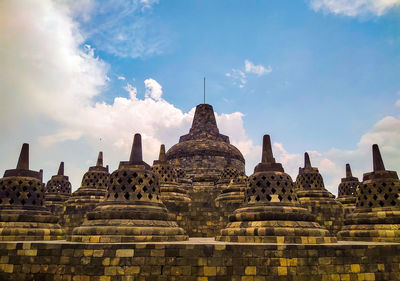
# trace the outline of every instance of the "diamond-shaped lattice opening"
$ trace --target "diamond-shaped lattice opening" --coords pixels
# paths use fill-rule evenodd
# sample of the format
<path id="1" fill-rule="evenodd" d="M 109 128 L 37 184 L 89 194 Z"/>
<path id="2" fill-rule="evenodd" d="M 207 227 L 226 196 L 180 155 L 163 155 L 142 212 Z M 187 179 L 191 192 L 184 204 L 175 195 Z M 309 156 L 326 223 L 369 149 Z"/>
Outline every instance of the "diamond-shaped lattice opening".
<path id="1" fill-rule="evenodd" d="M 147 192 L 148 189 L 147 186 L 144 186 L 143 189 L 144 192 Z"/>
<path id="2" fill-rule="evenodd" d="M 153 186 L 152 191 L 154 193 L 156 191 L 154 187 Z"/>
<path id="3" fill-rule="evenodd" d="M 389 195 L 387 194 L 384 195 L 385 200 L 387 200 L 389 197 Z"/>
<path id="4" fill-rule="evenodd" d="M 268 201 L 271 201 L 272 197 L 269 195 L 267 195 L 266 198 Z"/>
<path id="5" fill-rule="evenodd" d="M 253 188 L 252 190 L 251 190 L 253 194 L 257 191 Z"/>
<path id="6" fill-rule="evenodd" d="M 263 187 L 261 191 L 264 195 L 266 191 Z"/>
<path id="7" fill-rule="evenodd" d="M 141 194 L 141 193 L 139 193 L 138 192 L 137 197 L 139 200 L 143 197 Z"/>
<path id="8" fill-rule="evenodd" d="M 122 185 L 121 188 L 122 191 L 125 191 L 126 190 L 126 186 L 124 185 Z"/>
<path id="9" fill-rule="evenodd" d="M 271 178 L 273 181 L 275 178 L 275 176 L 272 175 Z"/>
<path id="10" fill-rule="evenodd" d="M 138 183 L 141 184 L 143 183 L 143 179 L 141 178 L 139 178 Z"/>
<path id="11" fill-rule="evenodd" d="M 378 198 L 376 194 L 373 196 L 374 201 L 375 200 L 377 200 L 377 198 Z"/>
<path id="12" fill-rule="evenodd" d="M 286 193 L 286 189 L 284 188 L 282 188 L 282 193 Z"/>
<path id="13" fill-rule="evenodd" d="M 125 177 L 127 176 L 127 172 L 125 170 L 122 175 Z"/>
<path id="14" fill-rule="evenodd" d="M 120 184 L 122 183 L 122 179 L 120 178 L 116 181 Z"/>
<path id="15" fill-rule="evenodd" d="M 274 188 L 272 188 L 271 191 L 274 195 L 276 191 L 276 189 Z"/>
<path id="16" fill-rule="evenodd" d="M 257 200 L 255 201 L 260 201 L 260 196 L 258 194 L 255 199 Z"/>
<path id="17" fill-rule="evenodd" d="M 396 203 L 393 199 L 391 202 L 392 207 L 393 206 L 397 205 L 396 204 Z"/>
<path id="18" fill-rule="evenodd" d="M 262 177 L 262 180 L 266 180 L 266 178 L 264 174 Z"/>
<path id="19" fill-rule="evenodd" d="M 289 194 L 288 199 L 290 201 L 292 201 L 292 198 Z"/>
<path id="20" fill-rule="evenodd" d="M 127 181 L 129 185 L 130 184 L 131 184 L 133 180 L 130 178 L 129 177 Z"/>
<path id="21" fill-rule="evenodd" d="M 124 195 L 125 199 L 128 200 L 129 200 L 130 196 L 128 192 L 127 191 Z"/>
<path id="22" fill-rule="evenodd" d="M 281 195 L 278 195 L 278 198 L 281 202 L 282 200 L 283 199 Z"/>
<path id="23" fill-rule="evenodd" d="M 153 197 L 151 193 L 148 195 L 149 200 L 150 198 L 150 201 Z"/>
<path id="24" fill-rule="evenodd" d="M 384 206 L 384 202 L 382 201 L 380 201 L 379 204 L 382 208 Z"/>
<path id="25" fill-rule="evenodd" d="M 390 192 L 392 192 L 393 190 L 390 186 L 388 190 Z"/>
<path id="26" fill-rule="evenodd" d="M 25 205 L 26 202 L 23 198 L 21 201 L 22 205 Z"/>
<path id="27" fill-rule="evenodd" d="M 369 207 L 372 207 L 373 205 L 372 201 L 371 203 L 370 201 L 368 204 Z"/>
<path id="28" fill-rule="evenodd" d="M 276 185 L 277 183 L 277 186 L 280 186 L 280 181 L 277 181 Z"/>
<path id="29" fill-rule="evenodd" d="M 261 186 L 261 182 L 259 181 L 255 184 L 259 187 Z"/>
<path id="30" fill-rule="evenodd" d="M 271 184 L 268 180 L 266 184 L 267 186 L 268 188 Z"/>
<path id="31" fill-rule="evenodd" d="M 133 174 L 134 179 L 135 178 L 139 175 L 135 172 Z"/>
<path id="32" fill-rule="evenodd" d="M 118 193 L 115 193 L 114 196 L 115 199 L 119 198 L 118 197 Z"/>

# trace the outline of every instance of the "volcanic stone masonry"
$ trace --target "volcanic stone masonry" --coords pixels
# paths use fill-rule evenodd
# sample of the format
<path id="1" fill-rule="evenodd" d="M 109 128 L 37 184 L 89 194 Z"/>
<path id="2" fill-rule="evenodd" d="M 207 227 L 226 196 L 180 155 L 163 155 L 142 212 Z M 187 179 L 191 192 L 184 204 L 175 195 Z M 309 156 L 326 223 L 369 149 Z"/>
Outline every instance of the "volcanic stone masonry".
<path id="1" fill-rule="evenodd" d="M 216 240 L 231 242 L 260 243 L 287 243 L 310 244 L 335 243 L 336 239 L 326 229 L 321 227 L 315 220 L 315 216 L 310 213 L 306 208 L 301 207 L 296 194 L 294 184 L 290 176 L 284 172 L 282 165 L 276 162 L 272 152 L 270 136 L 266 134 L 263 139 L 262 162 L 255 167 L 253 175 L 249 176 L 248 187 L 245 194 L 245 204 L 234 212 L 229 218 L 230 222 L 225 229 L 221 230 L 221 235 L 216 237 Z"/>
<path id="2" fill-rule="evenodd" d="M 61 227 L 58 223 L 58 218 L 44 207 L 44 185 L 42 182 L 42 173 L 29 170 L 29 144 L 25 143 L 22 147 L 18 162 L 16 169 L 6 170 L 3 177 L 0 180 L 0 241 L 28 241 L 64 239 L 64 233 Z"/>
<path id="3" fill-rule="evenodd" d="M 103 152 L 99 152 L 96 165 L 89 168 L 89 169 L 84 175 L 80 186 L 65 203 L 62 224 L 67 235 L 71 235 L 74 228 L 80 226 L 86 219 L 88 212 L 93 210 L 104 198 L 109 182 L 109 171 L 108 164 L 105 168 L 103 165 Z"/>
<path id="4" fill-rule="evenodd" d="M 87 220 L 81 226 L 74 229 L 71 240 L 75 242 L 96 243 L 147 242 L 176 241 L 188 240 L 188 238 L 183 229 L 179 227 L 174 220 L 174 216 L 170 214 L 161 200 L 159 183 L 158 178 L 151 170 L 150 166 L 142 160 L 142 151 L 141 134 L 135 134 L 129 161 L 120 162 L 118 170 L 114 171 L 110 177 L 110 183 L 107 189 L 107 193 L 104 201 L 98 204 L 96 208 L 87 214 Z"/>
<path id="5" fill-rule="evenodd" d="M 345 221 L 345 225 L 338 234 L 338 238 L 342 240 L 385 242 L 400 242 L 400 183 L 396 171 L 389 171 L 385 170 L 384 164 L 377 144 L 372 145 L 373 157 L 373 172 L 363 174 L 363 181 L 359 186 L 357 197 L 356 208 L 353 213 L 349 215 Z"/>
<path id="6" fill-rule="evenodd" d="M 356 190 L 360 183 L 357 177 L 353 177 L 352 174 L 350 164 L 346 164 L 346 177 L 341 179 L 341 182 L 338 187 L 338 196 L 336 200 L 340 202 L 343 205 L 344 209 L 344 213 L 345 217 L 353 212 L 356 206 Z"/>
<path id="7" fill-rule="evenodd" d="M 159 159 L 153 162 L 152 171 L 157 175 L 160 186 L 161 200 L 166 206 L 169 211 L 177 215 L 176 219 L 178 224 L 187 231 L 189 229 L 190 225 L 188 220 L 191 200 L 187 193 L 188 193 L 186 188 L 185 190 L 185 186 L 178 183 L 178 176 L 176 171 L 174 167 L 166 160 L 165 151 L 165 146 L 163 143 L 160 148 Z"/>
<path id="8" fill-rule="evenodd" d="M 240 151 L 234 146 L 230 144 L 228 136 L 220 134 L 217 125 L 213 108 L 210 104 L 200 104 L 196 108 L 192 125 L 188 134 L 180 137 L 179 143 L 171 147 L 166 154 L 167 159 L 174 167 L 184 169 L 187 177 L 192 178 L 192 185 L 188 195 L 192 199 L 191 204 L 189 221 L 191 225 L 188 229 L 189 236 L 194 237 L 213 237 L 219 233 L 220 227 L 219 222 L 224 214 L 215 206 L 215 198 L 222 192 L 216 188 L 215 184 L 226 167 L 231 167 L 244 174 L 245 170 L 245 161 Z"/>
<path id="9" fill-rule="evenodd" d="M 45 192 L 45 205 L 51 212 L 59 217 L 61 217 L 64 211 L 64 204 L 67 199 L 71 196 L 71 184 L 69 181 L 68 176 L 64 176 L 64 162 L 61 162 L 58 171 L 57 175 L 52 176 L 50 180 L 47 182 Z"/>
<path id="10" fill-rule="evenodd" d="M 296 179 L 296 192 L 302 206 L 307 208 L 310 212 L 316 216 L 316 221 L 322 226 L 326 227 L 335 237 L 337 233 L 341 228 L 344 220 L 344 213 L 343 206 L 335 200 L 335 196 L 328 191 L 324 186 L 323 179 L 317 168 L 312 167 L 308 153 L 305 153 L 305 164 L 304 168 L 299 168 L 299 173 Z"/>

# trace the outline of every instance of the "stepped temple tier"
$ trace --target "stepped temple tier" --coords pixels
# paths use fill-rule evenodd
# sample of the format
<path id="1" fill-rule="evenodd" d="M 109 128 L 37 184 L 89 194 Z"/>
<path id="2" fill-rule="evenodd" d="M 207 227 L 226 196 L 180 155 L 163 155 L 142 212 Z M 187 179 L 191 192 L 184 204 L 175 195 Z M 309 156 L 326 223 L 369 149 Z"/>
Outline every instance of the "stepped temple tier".
<path id="1" fill-rule="evenodd" d="M 180 137 L 179 143 L 171 147 L 166 154 L 168 161 L 176 167 L 185 169 L 186 173 L 193 178 L 198 178 L 208 177 L 217 180 L 229 161 L 231 167 L 236 168 L 239 172 L 244 172 L 245 166 L 245 162 L 244 158 L 239 150 L 229 142 L 229 137 L 219 133 L 214 113 L 213 107 L 208 104 L 199 104 L 196 108 L 192 126 L 188 134 Z"/>
<path id="2" fill-rule="evenodd" d="M 83 242 L 98 243 L 109 242 L 113 243 L 124 242 L 139 242 L 178 241 L 187 240 L 188 238 L 183 229 L 179 227 L 174 220 L 174 216 L 170 214 L 161 200 L 159 180 L 155 173 L 151 171 L 150 166 L 142 160 L 142 149 L 141 134 L 135 134 L 132 149 L 129 161 L 120 162 L 118 170 L 114 171 L 110 176 L 110 181 L 104 201 L 98 204 L 96 208 L 87 214 L 87 220 L 81 226 L 74 229 L 71 239 L 76 242 Z"/>
<path id="3" fill-rule="evenodd" d="M 47 182 L 45 194 L 45 206 L 55 214 L 55 215 L 60 216 L 64 213 L 64 203 L 71 195 L 71 184 L 69 181 L 68 176 L 64 176 L 64 162 L 61 162 L 58 171 L 57 175 L 52 176 L 52 178 Z"/>
<path id="4" fill-rule="evenodd" d="M 315 217 L 306 209 L 300 206 L 295 190 L 294 184 L 290 176 L 284 172 L 282 165 L 276 162 L 273 156 L 270 139 L 269 135 L 265 135 L 263 139 L 262 161 L 254 168 L 254 174 L 249 177 L 248 185 L 245 195 L 245 203 L 242 208 L 237 209 L 229 219 L 230 223 L 221 231 L 221 235 L 215 238 L 220 241 L 260 243 L 290 243 L 309 244 L 332 243 L 336 242 L 336 238 L 331 236 L 329 232 L 315 221 Z"/>
<path id="5" fill-rule="evenodd" d="M 400 202 L 399 198 L 400 190 L 400 182 L 396 172 L 385 170 L 384 164 L 377 144 L 372 145 L 373 159 L 373 172 L 363 174 L 363 181 L 359 186 L 357 193 L 356 207 L 353 213 L 349 215 L 345 221 L 345 225 L 338 234 L 338 238 L 342 240 L 394 242 L 400 242 Z"/>
<path id="6" fill-rule="evenodd" d="M 58 223 L 58 218 L 44 207 L 44 185 L 42 182 L 42 172 L 36 172 L 29 169 L 29 144 L 23 144 L 16 169 L 6 170 L 3 177 L 0 180 L 0 241 L 49 240 L 64 239 L 64 233 L 61 227 Z"/>
<path id="7" fill-rule="evenodd" d="M 341 179 L 341 182 L 338 187 L 338 194 L 337 201 L 338 201 L 342 204 L 344 208 L 344 212 L 345 216 L 346 216 L 354 211 L 356 204 L 356 190 L 360 183 L 357 177 L 353 177 L 352 174 L 350 164 L 346 164 L 346 177 Z"/>
<path id="8" fill-rule="evenodd" d="M 316 220 L 320 225 L 326 227 L 334 236 L 340 230 L 343 224 L 344 214 L 343 206 L 335 200 L 335 196 L 328 191 L 324 186 L 323 179 L 317 168 L 312 167 L 308 153 L 305 153 L 305 164 L 304 168 L 299 168 L 299 173 L 295 181 L 297 195 L 302 206 L 307 208 L 310 212 L 316 216 Z"/>
<path id="9" fill-rule="evenodd" d="M 109 171 L 108 166 L 104 167 L 103 164 L 103 152 L 99 152 L 96 165 L 89 168 L 89 169 L 84 175 L 80 186 L 65 203 L 63 218 L 63 226 L 68 236 L 72 233 L 73 228 L 80 226 L 86 218 L 87 213 L 95 208 L 104 198 L 109 182 Z"/>

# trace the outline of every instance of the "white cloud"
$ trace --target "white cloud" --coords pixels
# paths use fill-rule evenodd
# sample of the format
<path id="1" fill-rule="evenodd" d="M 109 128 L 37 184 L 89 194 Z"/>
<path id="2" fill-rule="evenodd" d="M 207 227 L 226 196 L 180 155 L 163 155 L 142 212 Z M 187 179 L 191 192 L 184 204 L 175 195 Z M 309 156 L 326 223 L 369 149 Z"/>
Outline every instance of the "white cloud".
<path id="1" fill-rule="evenodd" d="M 271 66 L 265 67 L 262 65 L 256 65 L 250 61 L 249 60 L 245 60 L 245 72 L 248 73 L 252 73 L 257 75 L 260 76 L 268 74 L 272 72 L 272 70 Z"/>
<path id="2" fill-rule="evenodd" d="M 147 79 L 144 81 L 146 89 L 145 95 L 146 97 L 150 97 L 157 101 L 159 101 L 161 100 L 162 92 L 162 87 L 156 80 L 149 78 L 151 79 Z"/>
<path id="3" fill-rule="evenodd" d="M 123 76 L 118 76 L 117 79 L 119 80 L 123 80 L 123 81 L 127 79 Z"/>
<path id="4" fill-rule="evenodd" d="M 316 11 L 322 11 L 328 13 L 337 14 L 341 14 L 347 16 L 354 17 L 356 16 L 372 14 L 372 15 L 381 16 L 391 9 L 400 5 L 400 0 L 312 0 L 310 3 L 311 7 Z"/>
<path id="5" fill-rule="evenodd" d="M 242 69 L 237 69 L 233 68 L 230 72 L 226 73 L 225 76 L 230 78 L 233 80 L 233 84 L 239 86 L 239 88 L 244 88 L 247 82 L 247 74 L 254 74 L 258 76 L 266 75 L 272 72 L 272 70 L 271 66 L 266 67 L 260 64 L 261 65 L 256 65 L 252 62 L 246 59 L 244 62 L 244 68 Z"/>

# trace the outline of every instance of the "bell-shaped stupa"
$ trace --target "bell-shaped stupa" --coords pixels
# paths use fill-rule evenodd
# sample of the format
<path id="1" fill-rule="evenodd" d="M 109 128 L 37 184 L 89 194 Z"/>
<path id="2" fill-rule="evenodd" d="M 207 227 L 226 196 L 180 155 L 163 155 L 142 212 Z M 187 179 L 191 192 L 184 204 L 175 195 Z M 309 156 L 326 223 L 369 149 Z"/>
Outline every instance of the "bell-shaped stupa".
<path id="1" fill-rule="evenodd" d="M 64 204 L 67 199 L 71 196 L 71 184 L 68 177 L 64 175 L 64 162 L 61 162 L 58 171 L 57 175 L 52 176 L 50 180 L 46 183 L 45 200 L 45 206 L 55 214 L 55 215 L 60 216 L 64 213 Z"/>
<path id="2" fill-rule="evenodd" d="M 340 202 L 343 205 L 344 209 L 344 213 L 345 217 L 354 211 L 356 204 L 356 190 L 358 187 L 360 183 L 357 177 L 353 177 L 351 169 L 350 164 L 346 164 L 346 177 L 341 179 L 341 182 L 338 187 L 338 196 L 336 200 Z"/>
<path id="3" fill-rule="evenodd" d="M 213 107 L 208 104 L 199 104 L 196 108 L 192 126 L 188 134 L 180 137 L 179 143 L 171 147 L 166 154 L 167 160 L 176 167 L 185 169 L 186 173 L 193 178 L 217 180 L 219 176 L 230 161 L 231 166 L 244 173 L 244 167 L 245 161 L 240 151 L 234 146 L 230 144 L 229 137 L 219 133 L 214 113 Z"/>
<path id="4" fill-rule="evenodd" d="M 3 178 L 0 179 L 0 241 L 23 241 L 64 239 L 64 233 L 61 227 L 58 223 L 58 217 L 53 214 L 44 207 L 44 185 L 42 182 L 42 171 L 36 172 L 29 169 L 29 144 L 23 144 L 16 169 L 6 170 Z"/>
<path id="5" fill-rule="evenodd" d="M 174 216 L 170 214 L 161 200 L 158 178 L 151 170 L 150 166 L 142 160 L 142 146 L 140 133 L 135 135 L 129 162 L 127 161 L 120 162 L 118 170 L 114 171 L 110 176 L 110 183 L 107 190 L 105 200 L 98 205 L 94 210 L 88 213 L 87 220 L 81 226 L 74 229 L 71 240 L 77 242 L 87 242 L 96 243 L 109 242 L 113 243 L 124 242 L 144 242 L 167 241 L 176 241 L 187 240 L 188 238 L 183 229 L 179 227 L 174 219 Z"/>
<path id="6" fill-rule="evenodd" d="M 319 172 L 318 168 L 312 167 L 308 153 L 305 153 L 305 164 L 304 168 L 299 168 L 299 173 L 295 181 L 297 195 L 302 206 L 307 208 L 310 212 L 316 216 L 316 220 L 320 225 L 325 226 L 334 236 L 341 229 L 344 219 L 344 213 L 343 206 L 335 200 L 335 196 L 332 194 L 325 188 L 322 176 Z"/>
<path id="7" fill-rule="evenodd" d="M 93 210 L 104 198 L 108 185 L 110 176 L 108 166 L 104 167 L 103 164 L 103 152 L 99 152 L 96 165 L 89 168 L 89 169 L 84 175 L 80 186 L 65 203 L 63 218 L 63 226 L 67 234 L 70 235 L 73 229 L 81 225 L 84 221 L 88 212 Z"/>
<path id="8" fill-rule="evenodd" d="M 380 242 L 400 242 L 400 201 L 399 197 L 400 191 L 400 182 L 396 172 L 385 170 L 384 164 L 377 144 L 372 145 L 373 157 L 373 172 L 365 173 L 357 191 L 356 207 L 353 213 L 348 215 L 345 221 L 345 224 L 342 229 L 338 234 L 339 240 L 350 240 Z"/>
<path id="9" fill-rule="evenodd" d="M 239 172 L 236 168 L 232 167 L 228 164 L 228 166 L 224 169 L 220 175 L 218 181 L 217 179 L 216 185 L 217 189 L 221 190 L 221 191 L 227 188 L 231 181 L 231 180 L 235 179 L 239 177 L 239 175 L 244 174 L 243 172 Z"/>
<path id="10" fill-rule="evenodd" d="M 319 225 L 315 220 L 315 216 L 310 213 L 306 208 L 301 207 L 296 194 L 294 184 L 290 176 L 284 172 L 282 165 L 276 162 L 273 156 L 270 139 L 269 135 L 265 135 L 263 141 L 262 162 L 255 167 L 253 175 L 249 176 L 248 186 L 245 193 L 245 202 L 243 206 L 235 211 L 230 217 L 230 221 L 225 229 L 221 229 L 221 235 L 216 237 L 216 240 L 231 242 L 264 243 L 295 243 L 310 244 L 331 243 L 336 242 L 336 238 L 331 236 L 329 231 Z"/>
<path id="11" fill-rule="evenodd" d="M 160 148 L 159 159 L 153 162 L 152 170 L 158 178 L 160 186 L 161 195 L 161 199 L 170 211 L 175 213 L 175 211 L 187 211 L 191 200 L 187 194 L 187 190 L 178 184 L 178 178 L 177 173 L 174 167 L 166 160 L 165 150 L 165 146 L 163 143 Z"/>

